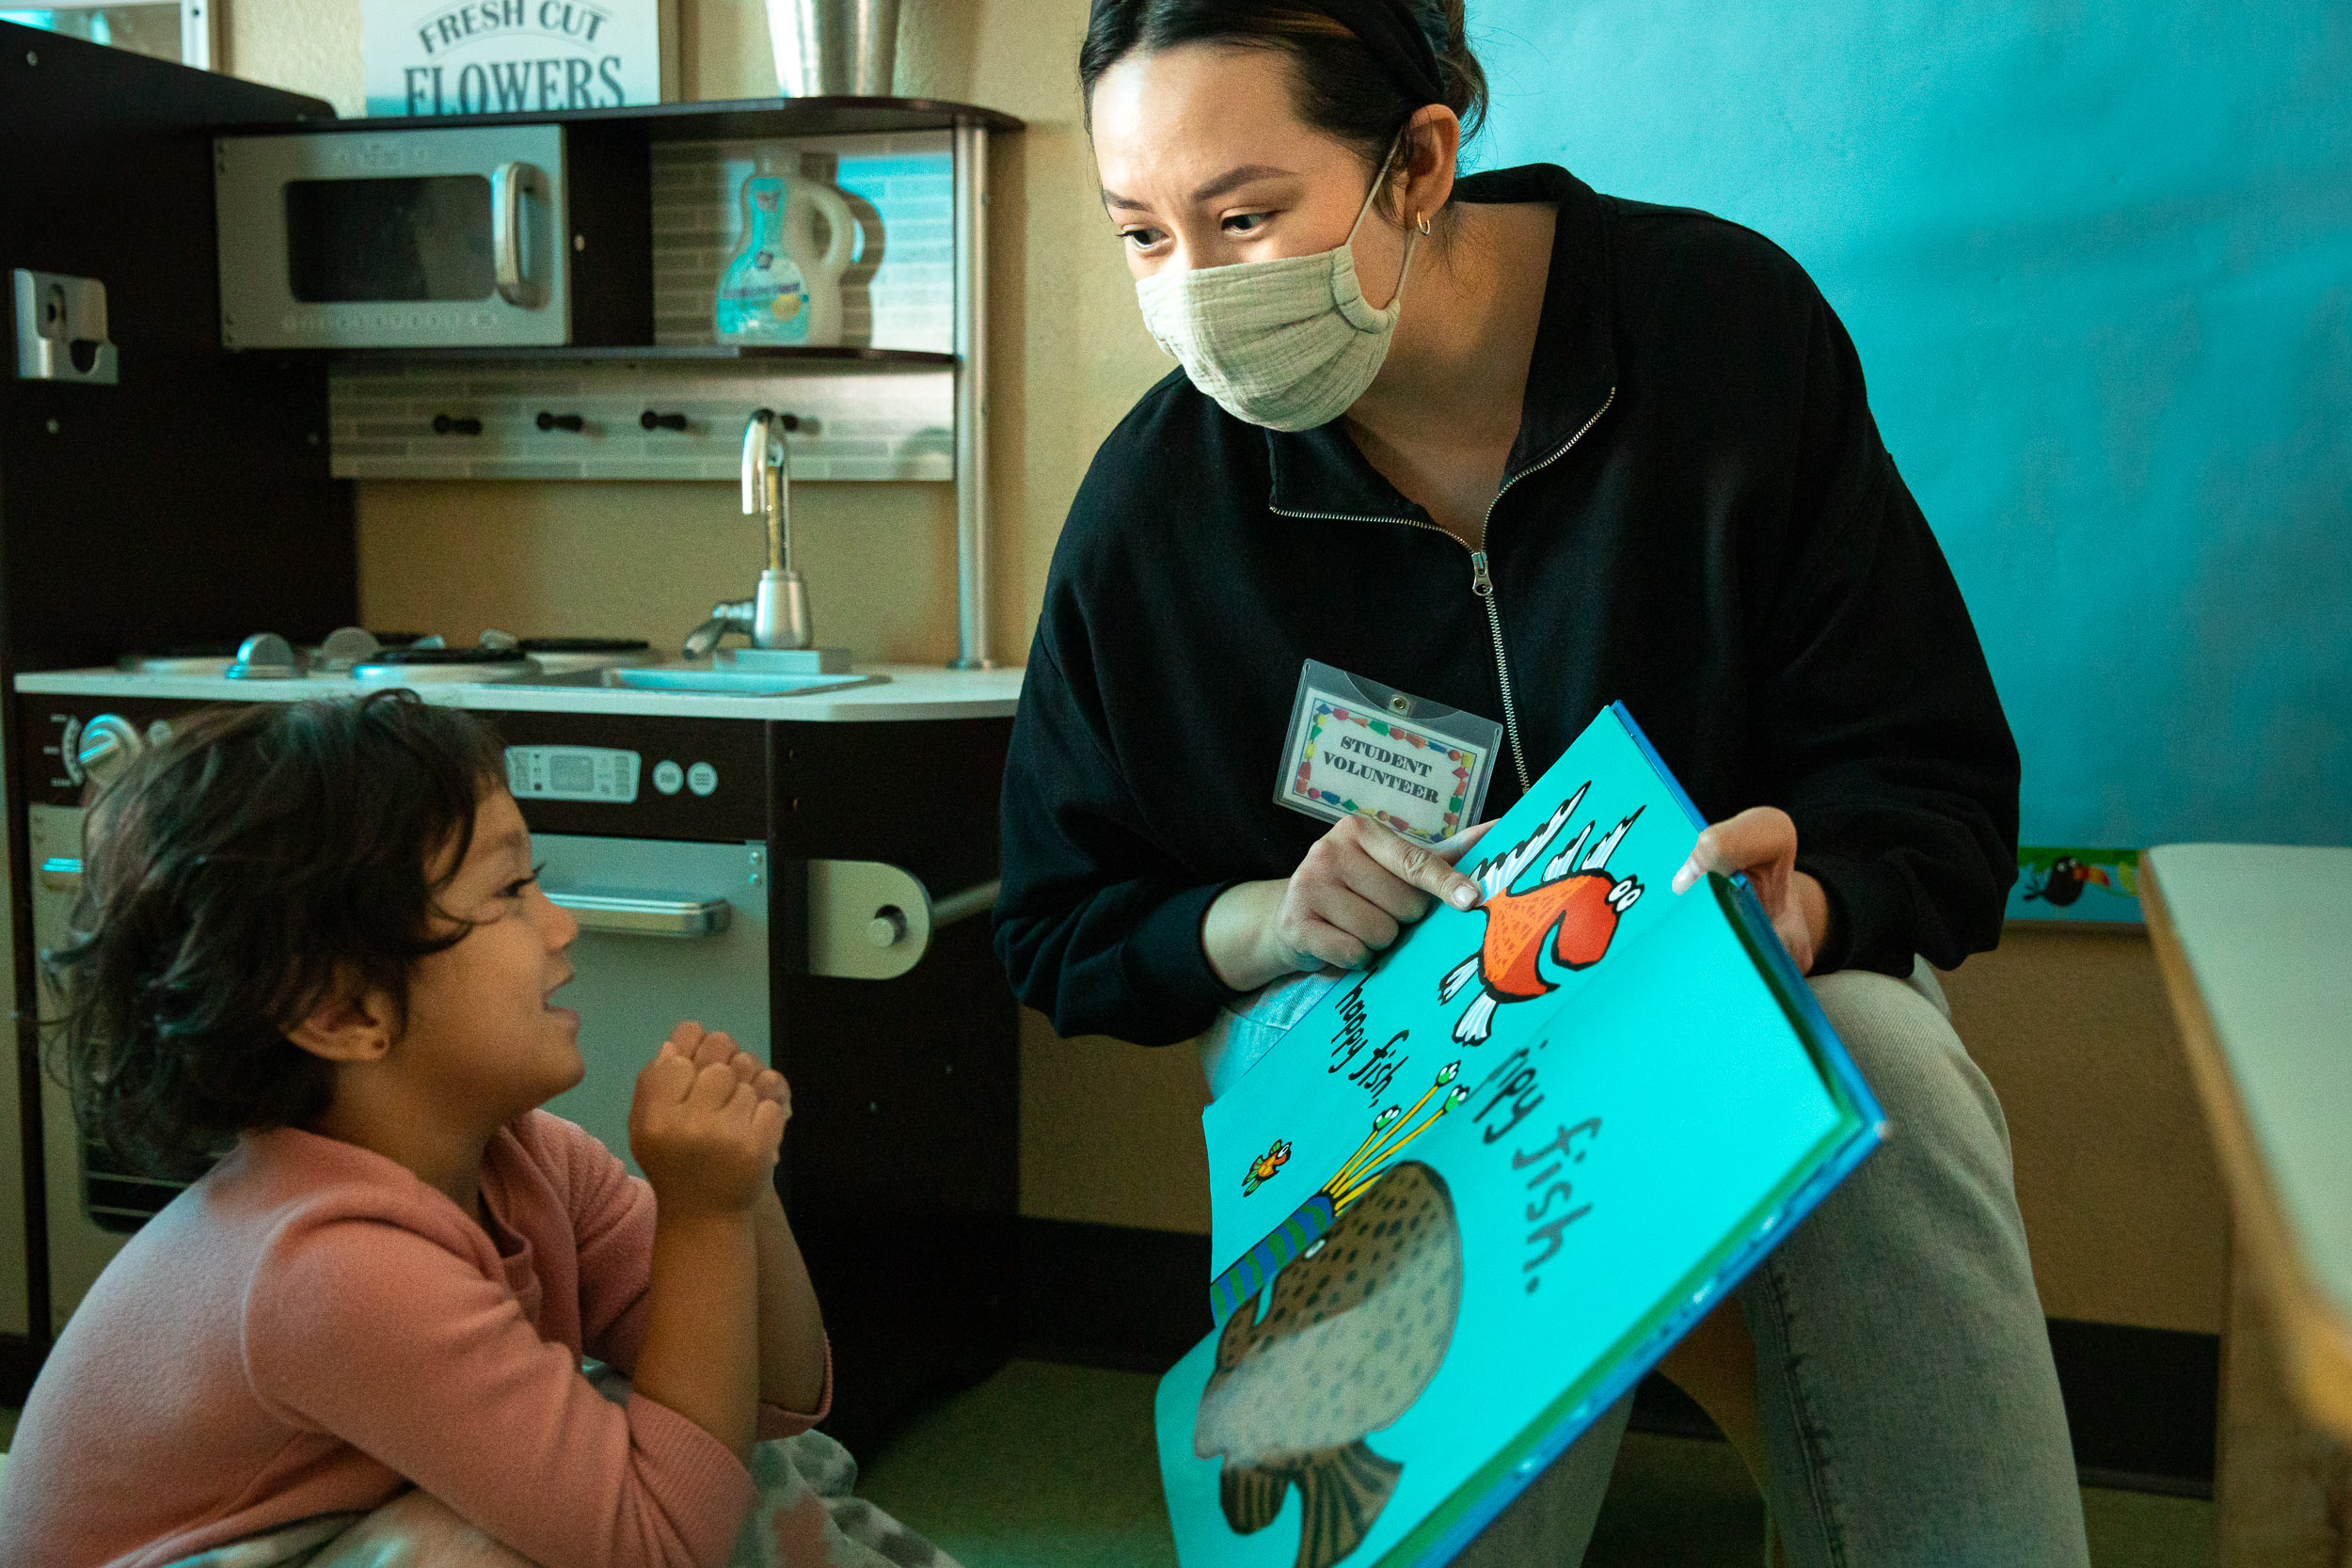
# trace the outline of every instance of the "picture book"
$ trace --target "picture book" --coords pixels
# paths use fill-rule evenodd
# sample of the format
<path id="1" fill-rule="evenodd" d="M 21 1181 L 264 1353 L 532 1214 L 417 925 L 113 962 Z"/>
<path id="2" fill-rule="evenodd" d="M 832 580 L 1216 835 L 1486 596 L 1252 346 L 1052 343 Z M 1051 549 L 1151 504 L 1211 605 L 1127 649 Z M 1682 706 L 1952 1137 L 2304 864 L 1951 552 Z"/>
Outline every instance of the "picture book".
<path id="1" fill-rule="evenodd" d="M 1160 1384 L 1155 1415 L 1166 1496 L 1184 1568 L 1445 1563 L 1726 1292 L 1883 1135 L 1879 1112 L 1745 880 L 1708 877 L 1677 896 L 1670 886 L 1704 823 L 1621 705 L 1605 711 L 1460 862 L 1486 896 L 1470 911 L 1440 906 L 1367 969 L 1339 982 L 1203 1113 L 1213 1202 L 1211 1333 Z"/>

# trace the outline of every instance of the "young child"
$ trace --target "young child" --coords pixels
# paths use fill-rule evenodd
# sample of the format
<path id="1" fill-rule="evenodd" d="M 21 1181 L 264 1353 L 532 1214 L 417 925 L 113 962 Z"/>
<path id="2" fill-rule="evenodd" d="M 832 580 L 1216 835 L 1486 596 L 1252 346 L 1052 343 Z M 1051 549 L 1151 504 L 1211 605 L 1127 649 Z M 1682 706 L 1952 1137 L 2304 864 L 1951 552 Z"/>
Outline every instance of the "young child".
<path id="1" fill-rule="evenodd" d="M 167 1174 L 212 1167 L 134 1237 L 72 1317 L 29 1396 L 0 1492 L 0 1564 L 50 1568 L 337 1560 L 336 1538 L 407 1537 L 375 1562 L 604 1565 L 936 1562 L 934 1549 L 846 1494 L 854 1467 L 819 1435 L 798 1474 L 784 1444 L 827 1413 L 832 1370 L 818 1307 L 771 1178 L 790 1104 L 786 1082 L 720 1035 L 682 1022 L 638 1077 L 628 1131 L 644 1181 L 580 1128 L 536 1107 L 581 1080 L 577 1015 L 557 1005 L 577 925 L 541 892 L 497 742 L 478 720 L 395 690 L 354 702 L 268 704 L 205 714 L 143 758 L 92 807 L 78 943 L 51 959 L 68 1007 L 58 1044 L 85 1126 Z M 581 1373 L 584 1354 L 634 1380 L 625 1404 L 604 1397 Z"/>

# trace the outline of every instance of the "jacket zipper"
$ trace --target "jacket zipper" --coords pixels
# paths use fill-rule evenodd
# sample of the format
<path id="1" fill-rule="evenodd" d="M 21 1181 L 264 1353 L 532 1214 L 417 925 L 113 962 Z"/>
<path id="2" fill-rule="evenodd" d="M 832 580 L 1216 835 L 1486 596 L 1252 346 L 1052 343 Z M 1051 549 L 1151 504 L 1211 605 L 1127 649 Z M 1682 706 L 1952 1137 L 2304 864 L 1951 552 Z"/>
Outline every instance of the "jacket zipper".
<path id="1" fill-rule="evenodd" d="M 1461 545 L 1469 552 L 1472 570 L 1471 591 L 1484 602 L 1491 632 L 1503 710 L 1504 725 L 1522 794 L 1533 788 L 1519 733 L 1500 610 L 1495 598 L 1485 544 L 1494 510 L 1505 493 L 1520 479 L 1551 466 L 1575 447 L 1613 403 L 1615 388 L 1612 387 L 1600 406 L 1561 447 L 1530 466 L 1505 477 L 1482 519 L 1479 544 L 1475 548 L 1432 522 L 1407 517 L 1290 511 L 1270 507 L 1278 515 L 1313 519 L 1391 523 L 1438 532 Z"/>

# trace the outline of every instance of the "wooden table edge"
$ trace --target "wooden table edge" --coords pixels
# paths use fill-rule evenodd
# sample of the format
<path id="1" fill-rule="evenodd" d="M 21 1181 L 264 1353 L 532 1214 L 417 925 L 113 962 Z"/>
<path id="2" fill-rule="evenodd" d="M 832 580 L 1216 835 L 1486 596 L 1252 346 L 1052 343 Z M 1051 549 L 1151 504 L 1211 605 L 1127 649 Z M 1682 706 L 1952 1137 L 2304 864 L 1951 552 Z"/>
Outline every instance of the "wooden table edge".
<path id="1" fill-rule="evenodd" d="M 2155 853 L 2141 858 L 2137 888 L 2144 916 L 2229 1194 L 2237 1258 L 2249 1269 L 2271 1312 L 2294 1392 L 2312 1420 L 2352 1442 L 2352 1328 L 2340 1320 L 2304 1268 L 2195 974 L 2165 903 Z"/>

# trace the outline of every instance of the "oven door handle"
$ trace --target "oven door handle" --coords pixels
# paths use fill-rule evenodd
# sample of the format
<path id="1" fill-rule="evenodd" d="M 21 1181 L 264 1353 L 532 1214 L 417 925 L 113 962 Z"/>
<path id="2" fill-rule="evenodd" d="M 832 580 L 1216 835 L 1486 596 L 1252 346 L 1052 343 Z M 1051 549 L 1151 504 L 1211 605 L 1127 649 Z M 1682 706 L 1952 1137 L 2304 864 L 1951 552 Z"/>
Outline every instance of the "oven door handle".
<path id="1" fill-rule="evenodd" d="M 724 898 L 692 899 L 590 892 L 550 890 L 547 895 L 549 902 L 572 914 L 582 931 L 619 935 L 689 939 L 714 936 L 728 929 L 732 921 L 733 906 Z"/>
<path id="2" fill-rule="evenodd" d="M 513 160 L 497 166 L 492 181 L 494 284 L 499 296 L 510 305 L 530 309 L 537 303 L 525 273 L 523 207 L 526 192 L 537 182 L 538 171 L 532 165 Z"/>

